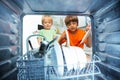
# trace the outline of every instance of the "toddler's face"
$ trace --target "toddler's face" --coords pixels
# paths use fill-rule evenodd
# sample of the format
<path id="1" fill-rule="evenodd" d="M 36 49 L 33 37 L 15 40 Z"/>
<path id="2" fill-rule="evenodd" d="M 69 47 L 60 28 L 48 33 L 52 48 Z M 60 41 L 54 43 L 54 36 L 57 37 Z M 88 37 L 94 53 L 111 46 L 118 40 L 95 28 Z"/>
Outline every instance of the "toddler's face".
<path id="1" fill-rule="evenodd" d="M 51 28 L 52 24 L 51 20 L 47 19 L 45 19 L 43 23 L 44 29 L 48 29 L 49 30 Z"/>
<path id="2" fill-rule="evenodd" d="M 77 30 L 77 26 L 78 26 L 77 22 L 71 22 L 67 25 L 68 29 L 72 32 L 75 32 Z"/>

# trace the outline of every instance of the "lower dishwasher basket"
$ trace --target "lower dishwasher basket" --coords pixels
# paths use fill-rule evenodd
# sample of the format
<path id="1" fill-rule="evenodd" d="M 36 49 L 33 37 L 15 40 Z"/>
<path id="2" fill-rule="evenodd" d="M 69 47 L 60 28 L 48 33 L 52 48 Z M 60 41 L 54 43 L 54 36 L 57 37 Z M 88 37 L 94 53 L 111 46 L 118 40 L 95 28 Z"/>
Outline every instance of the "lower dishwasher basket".
<path id="1" fill-rule="evenodd" d="M 98 59 L 100 58 L 94 55 L 93 58 L 94 59 L 90 62 L 86 63 L 86 67 L 85 67 L 81 69 L 79 67 L 80 63 L 76 64 L 77 66 L 77 67 L 75 70 L 74 68 L 71 70 L 67 70 L 66 65 L 56 66 L 58 65 L 54 66 L 45 66 L 44 63 L 44 58 L 29 58 L 29 59 L 24 56 L 19 59 L 18 59 L 17 63 L 18 73 L 17 78 L 18 76 L 18 80 L 95 80 L 95 75 L 99 74 L 101 73 L 98 66 L 94 63 L 97 63 L 101 61 L 102 60 Z M 57 69 L 55 68 L 58 67 L 62 67 L 60 66 L 64 67 L 64 71 L 63 75 L 60 75 Z"/>

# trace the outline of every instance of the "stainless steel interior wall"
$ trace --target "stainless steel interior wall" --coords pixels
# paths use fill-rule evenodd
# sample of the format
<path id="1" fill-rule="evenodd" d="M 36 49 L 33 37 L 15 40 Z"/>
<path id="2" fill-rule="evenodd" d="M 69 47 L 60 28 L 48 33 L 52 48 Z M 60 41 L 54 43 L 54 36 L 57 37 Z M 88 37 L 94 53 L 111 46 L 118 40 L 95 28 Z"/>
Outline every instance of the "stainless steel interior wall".
<path id="1" fill-rule="evenodd" d="M 120 23 L 120 2 L 116 2 L 118 3 L 113 3 L 110 5 L 108 5 L 97 11 L 94 16 L 94 30 L 93 34 L 95 35 L 94 38 L 95 38 L 94 41 L 94 50 L 95 54 L 99 56 L 102 60 L 103 61 L 99 64 L 98 64 L 101 70 L 102 74 L 101 76 L 104 76 L 106 80 L 119 80 L 120 78 L 120 49 L 120 25 L 119 27 Z"/>
<path id="2" fill-rule="evenodd" d="M 71 14 L 67 10 L 73 11 L 71 10 L 73 9 L 75 14 L 80 14 L 79 12 L 80 12 L 84 11 L 88 9 L 89 14 L 94 18 L 92 18 L 93 24 L 94 22 L 92 29 L 93 27 L 93 53 L 97 55 L 101 58 L 102 62 L 96 65 L 98 65 L 99 66 L 102 73 L 101 75 L 97 75 L 96 78 L 96 80 L 120 80 L 120 4 L 119 6 L 120 2 L 119 0 L 87 0 L 91 2 L 90 6 L 87 2 L 87 5 L 85 5 L 85 0 L 79 0 L 84 2 L 80 5 L 84 5 L 85 6 L 80 7 L 79 2 L 77 6 L 70 4 L 74 8 L 69 8 L 69 7 L 66 9 L 63 7 L 69 5 L 69 4 L 65 3 L 67 4 L 62 3 L 62 0 L 59 0 L 59 2 L 61 2 L 63 6 L 59 7 L 62 10 L 67 12 L 63 14 Z M 41 9 L 44 11 L 44 7 L 47 11 L 47 9 L 46 5 L 41 8 L 40 8 L 41 6 L 37 1 L 41 2 L 40 1 L 40 0 L 34 0 L 37 2 L 33 4 L 34 1 L 28 2 L 30 0 L 0 0 L 0 80 L 17 80 L 17 74 L 16 61 L 20 54 L 21 56 L 22 48 L 21 50 L 22 41 L 22 22 L 21 15 L 23 15 L 29 13 L 33 13 L 31 14 L 37 13 L 37 14 L 41 13 L 43 14 L 45 12 L 41 12 L 40 13 Z M 60 10 L 55 7 L 51 8 L 56 11 L 54 14 L 57 14 L 57 12 L 56 10 Z M 57 3 L 58 6 L 58 2 L 54 2 L 55 5 Z M 40 7 L 36 7 L 38 6 L 36 5 L 37 3 Z M 46 3 L 45 4 L 50 4 L 48 3 L 50 2 Z M 76 10 L 80 11 L 77 13 L 77 11 Z M 62 13 L 63 12 L 58 12 L 58 13 Z M 46 0 L 44 1 L 48 1 L 50 0 Z M 52 7 L 51 5 L 49 9 Z M 35 6 L 35 10 L 33 10 L 34 8 Z M 74 3 L 74 0 L 70 0 L 73 1 Z M 79 9 L 82 8 L 83 7 L 83 9 Z M 51 0 L 53 1 L 55 0 Z"/>
<path id="3" fill-rule="evenodd" d="M 8 6 L 4 3 L 0 1 L 0 80 L 15 80 L 17 79 L 17 75 L 16 60 L 18 59 L 19 55 L 20 45 L 20 41 L 19 43 L 21 33 L 19 32 L 21 32 L 20 29 L 20 23 L 19 16 L 17 16 L 18 14 Z"/>

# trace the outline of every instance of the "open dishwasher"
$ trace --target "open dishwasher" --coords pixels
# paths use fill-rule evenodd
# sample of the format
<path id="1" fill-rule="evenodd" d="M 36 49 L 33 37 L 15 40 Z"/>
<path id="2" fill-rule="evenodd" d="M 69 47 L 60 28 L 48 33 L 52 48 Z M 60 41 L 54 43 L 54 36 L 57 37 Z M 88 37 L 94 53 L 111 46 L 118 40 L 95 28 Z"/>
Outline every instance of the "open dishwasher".
<path id="1" fill-rule="evenodd" d="M 69 55 L 73 55 L 70 62 L 69 59 L 70 61 L 70 56 L 68 59 L 68 55 L 64 52 L 64 47 L 62 50 L 59 44 L 57 43 L 56 38 L 48 43 L 47 46 L 43 41 L 44 46 L 45 46 L 43 51 L 40 51 L 40 49 L 36 50 L 29 50 L 29 45 L 28 43 L 30 38 L 36 36 L 41 36 L 39 35 L 32 35 L 28 37 L 26 42 L 27 48 L 27 53 L 17 60 L 18 76 L 17 74 L 18 80 L 95 80 L 95 78 L 94 76 L 101 73 L 99 67 L 95 64 L 98 63 L 101 61 L 99 57 L 95 55 L 92 55 L 92 58 L 90 62 L 88 62 L 83 59 L 84 60 L 83 62 L 81 61 L 82 59 L 79 60 L 75 60 L 75 59 L 79 55 L 78 53 L 77 55 L 75 58 L 73 57 L 74 55 L 69 53 Z M 72 48 L 77 49 L 73 47 L 72 47 L 68 50 L 74 49 Z M 34 56 L 37 54 L 39 54 L 38 57 Z M 42 52 L 44 52 L 44 54 L 40 54 Z"/>

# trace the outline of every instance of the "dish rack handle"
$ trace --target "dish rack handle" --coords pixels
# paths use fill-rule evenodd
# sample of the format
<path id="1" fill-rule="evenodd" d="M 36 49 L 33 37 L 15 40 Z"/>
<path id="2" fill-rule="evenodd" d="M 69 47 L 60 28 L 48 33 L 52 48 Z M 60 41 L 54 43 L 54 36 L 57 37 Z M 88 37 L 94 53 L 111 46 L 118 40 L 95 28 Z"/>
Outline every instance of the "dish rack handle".
<path id="1" fill-rule="evenodd" d="M 47 40 L 46 37 L 43 36 L 38 34 L 35 34 L 28 36 L 26 40 L 26 44 L 27 54 L 27 56 L 31 55 L 29 53 L 29 41 L 31 37 L 35 37 L 36 35 L 36 37 L 40 36 L 44 38 L 44 40 Z M 29 58 L 29 57 L 28 56 L 28 58 Z"/>

